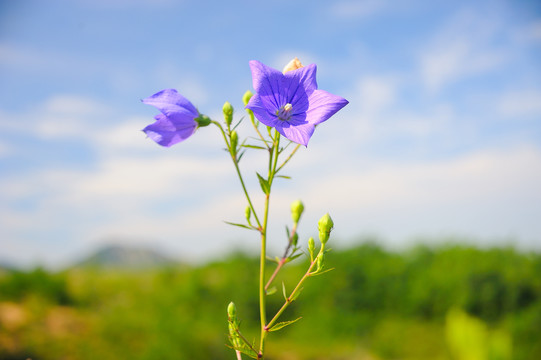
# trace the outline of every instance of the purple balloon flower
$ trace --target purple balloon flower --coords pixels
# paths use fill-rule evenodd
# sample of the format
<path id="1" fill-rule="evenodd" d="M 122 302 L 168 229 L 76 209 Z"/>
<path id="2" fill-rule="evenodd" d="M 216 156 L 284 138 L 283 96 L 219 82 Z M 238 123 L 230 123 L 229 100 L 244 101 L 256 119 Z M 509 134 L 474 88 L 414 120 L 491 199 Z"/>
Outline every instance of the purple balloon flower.
<path id="1" fill-rule="evenodd" d="M 181 95 L 174 89 L 165 89 L 141 101 L 144 103 L 155 107 L 162 112 L 155 116 L 155 122 L 143 129 L 147 136 L 160 145 L 169 147 L 188 138 L 194 133 L 198 126 L 196 119 L 200 116 L 197 110 L 186 98 Z"/>
<path id="2" fill-rule="evenodd" d="M 256 60 L 251 60 L 250 65 L 253 81 L 253 86 L 256 92 L 252 97 L 246 107 L 252 111 L 260 122 L 268 126 L 274 127 L 281 134 L 293 142 L 307 146 L 316 126 L 328 119 L 348 103 L 347 99 L 317 89 L 316 76 L 316 65 L 313 64 L 283 73 L 275 69 L 271 68 Z"/>

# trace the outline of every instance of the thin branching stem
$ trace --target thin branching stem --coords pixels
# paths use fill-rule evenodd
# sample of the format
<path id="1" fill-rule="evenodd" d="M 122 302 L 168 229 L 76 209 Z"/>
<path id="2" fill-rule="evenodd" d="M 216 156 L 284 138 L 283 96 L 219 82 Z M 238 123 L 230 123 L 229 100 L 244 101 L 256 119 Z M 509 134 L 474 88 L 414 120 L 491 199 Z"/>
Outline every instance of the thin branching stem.
<path id="1" fill-rule="evenodd" d="M 275 315 L 269 322 L 265 327 L 265 331 L 268 332 L 276 322 L 281 315 L 293 301 L 298 291 L 300 291 L 301 287 L 305 280 L 313 274 L 312 270 L 317 263 L 318 257 L 323 255 L 325 247 L 323 243 L 318 254 L 310 264 L 308 269 L 289 296 L 286 298 L 284 303 Z"/>
<path id="2" fill-rule="evenodd" d="M 288 245 L 287 246 L 282 257 L 279 261 L 277 266 L 275 270 L 269 279 L 265 287 L 265 291 L 269 290 L 268 289 L 283 266 L 287 261 L 289 255 L 289 251 L 293 243 L 293 239 L 296 233 L 297 226 L 296 222 L 293 226 L 293 228 L 289 237 Z"/>
<path id="3" fill-rule="evenodd" d="M 279 172 L 289 161 L 297 151 L 300 147 L 302 145 L 298 144 L 297 144 L 295 148 L 294 148 L 290 154 L 278 168 L 276 171 L 277 172 Z"/>
<path id="4" fill-rule="evenodd" d="M 256 121 L 254 116 L 253 112 L 250 111 L 249 114 L 251 122 L 255 130 L 260 138 L 265 144 L 268 150 L 269 148 L 269 147 L 266 140 L 260 132 L 257 125 L 255 121 Z"/>
<path id="5" fill-rule="evenodd" d="M 231 145 L 223 128 L 220 123 L 215 121 L 211 122 L 216 125 L 220 130 L 222 134 L 227 147 L 229 151 L 237 173 L 239 179 L 244 193 L 247 200 L 250 208 L 255 219 L 259 229 L 261 229 L 261 223 L 258 217 L 255 209 L 253 205 L 245 184 L 238 164 L 238 160 L 236 155 L 231 147 Z"/>

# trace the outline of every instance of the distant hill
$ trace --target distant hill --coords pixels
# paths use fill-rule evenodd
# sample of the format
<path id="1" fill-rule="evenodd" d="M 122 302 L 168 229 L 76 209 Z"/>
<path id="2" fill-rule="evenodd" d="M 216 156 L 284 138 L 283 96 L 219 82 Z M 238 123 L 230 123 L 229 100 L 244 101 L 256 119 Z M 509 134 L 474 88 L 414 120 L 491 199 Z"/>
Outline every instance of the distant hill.
<path id="1" fill-rule="evenodd" d="M 140 247 L 134 247 L 118 245 L 110 245 L 100 249 L 86 258 L 75 264 L 75 267 L 108 267 L 119 268 L 138 269 L 143 268 L 158 267 L 175 264 L 177 261 L 162 254 L 157 251 L 151 249 Z"/>
<path id="2" fill-rule="evenodd" d="M 0 259 L 0 273 L 3 273 L 12 271 L 16 269 L 18 268 L 8 261 L 6 261 L 2 259 Z"/>

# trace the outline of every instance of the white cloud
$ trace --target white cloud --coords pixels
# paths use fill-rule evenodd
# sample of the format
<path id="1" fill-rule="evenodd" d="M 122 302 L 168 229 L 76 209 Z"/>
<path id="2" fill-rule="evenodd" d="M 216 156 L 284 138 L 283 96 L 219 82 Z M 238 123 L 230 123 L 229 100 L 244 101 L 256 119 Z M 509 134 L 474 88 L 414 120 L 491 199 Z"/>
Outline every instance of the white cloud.
<path id="1" fill-rule="evenodd" d="M 541 91 L 534 89 L 528 90 L 522 90 L 503 94 L 498 104 L 498 108 L 501 114 L 507 117 L 511 117 L 516 118 L 532 116 L 541 116 Z"/>
<path id="2" fill-rule="evenodd" d="M 484 150 L 443 161 L 419 163 L 366 162 L 363 169 L 352 170 L 348 168 L 330 174 L 302 189 L 302 197 L 309 200 L 315 208 L 330 208 L 341 225 L 337 225 L 337 232 L 344 235 L 364 231 L 373 231 L 398 242 L 417 234 L 427 234 L 456 233 L 480 237 L 516 235 L 520 241 L 541 237 L 541 224 L 533 220 L 541 209 L 541 192 L 538 185 L 541 181 L 541 149 L 526 146 L 505 150 Z"/>
<path id="3" fill-rule="evenodd" d="M 382 77 L 370 76 L 361 78 L 358 84 L 358 97 L 356 101 L 361 112 L 372 115 L 376 115 L 382 110 L 391 105 L 395 99 L 396 95 L 397 79 L 390 77 Z"/>
<path id="4" fill-rule="evenodd" d="M 494 70 L 507 60 L 508 54 L 494 44 L 501 31 L 501 25 L 487 13 L 485 17 L 470 11 L 462 11 L 452 18 L 433 38 L 427 47 L 422 49 L 420 53 L 420 70 L 426 86 L 432 91 L 437 91 L 448 84 L 473 75 Z"/>

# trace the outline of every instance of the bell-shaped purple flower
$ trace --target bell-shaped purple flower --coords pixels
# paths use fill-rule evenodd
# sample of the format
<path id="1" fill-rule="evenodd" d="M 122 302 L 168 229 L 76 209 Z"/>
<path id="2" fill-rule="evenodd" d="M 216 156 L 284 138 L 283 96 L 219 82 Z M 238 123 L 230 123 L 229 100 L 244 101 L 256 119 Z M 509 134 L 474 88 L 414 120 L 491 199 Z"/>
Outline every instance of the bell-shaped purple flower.
<path id="1" fill-rule="evenodd" d="M 323 90 L 318 90 L 316 80 L 316 65 L 313 64 L 283 73 L 275 69 L 271 68 L 256 60 L 251 60 L 250 65 L 253 81 L 253 86 L 256 92 L 245 107 L 252 111 L 260 122 L 268 126 L 274 127 L 281 134 L 293 142 L 307 146 L 316 126 L 328 119 L 347 104 L 347 100 L 339 96 L 331 94 Z"/>
<path id="2" fill-rule="evenodd" d="M 198 126 L 196 119 L 200 116 L 197 110 L 186 98 L 181 95 L 174 89 L 165 89 L 141 101 L 144 103 L 155 107 L 162 113 L 155 116 L 156 121 L 143 129 L 147 136 L 160 145 L 169 147 L 188 138 L 194 133 Z"/>

